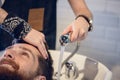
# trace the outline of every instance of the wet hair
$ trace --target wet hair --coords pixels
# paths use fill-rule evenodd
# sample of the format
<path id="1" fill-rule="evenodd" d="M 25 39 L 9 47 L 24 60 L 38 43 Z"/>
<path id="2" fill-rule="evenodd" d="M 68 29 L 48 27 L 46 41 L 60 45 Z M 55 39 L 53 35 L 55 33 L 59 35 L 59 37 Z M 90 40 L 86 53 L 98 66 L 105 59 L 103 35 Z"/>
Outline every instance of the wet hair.
<path id="1" fill-rule="evenodd" d="M 53 65 L 53 61 L 49 51 L 48 51 L 48 46 L 47 46 L 47 43 L 44 43 L 48 54 L 48 58 L 46 59 L 43 58 L 43 57 L 40 57 L 40 56 L 38 58 L 39 65 L 36 73 L 36 77 L 37 75 L 41 75 L 46 77 L 46 80 L 54 80 L 52 79 L 53 73 L 54 72 L 53 66 L 52 65 Z M 14 45 L 15 43 L 26 43 L 27 44 L 30 44 L 22 40 L 15 40 L 13 42 Z M 31 44 L 30 45 L 31 45 Z"/>
<path id="2" fill-rule="evenodd" d="M 48 51 L 48 56 L 50 56 L 46 59 L 45 60 L 42 56 L 42 58 L 40 57 L 38 58 L 39 64 L 38 70 L 37 73 L 38 74 L 42 75 L 46 77 L 46 80 L 54 80 L 52 78 L 53 74 L 53 70 L 54 71 L 52 66 L 53 62 L 53 61 Z"/>

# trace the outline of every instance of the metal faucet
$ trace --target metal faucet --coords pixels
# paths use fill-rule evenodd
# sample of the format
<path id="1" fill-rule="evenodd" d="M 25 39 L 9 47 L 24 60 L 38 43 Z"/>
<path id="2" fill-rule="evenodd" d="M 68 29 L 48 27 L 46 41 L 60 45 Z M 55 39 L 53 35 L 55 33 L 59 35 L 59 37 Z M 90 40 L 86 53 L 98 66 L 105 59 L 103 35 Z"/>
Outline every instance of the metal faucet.
<path id="1" fill-rule="evenodd" d="M 71 61 L 65 63 L 65 76 L 67 80 L 74 80 L 78 77 L 79 73 L 77 66 L 76 66 L 75 62 L 69 62 Z"/>
<path id="2" fill-rule="evenodd" d="M 75 49 L 71 54 L 71 55 L 68 56 L 63 62 L 61 66 L 61 70 L 65 64 L 65 75 L 67 80 L 74 80 L 79 76 L 79 72 L 77 67 L 75 63 L 76 62 L 70 62 L 69 59 L 73 57 L 78 50 L 79 48 L 79 44 L 78 41 Z M 64 35 L 62 35 L 59 40 L 61 45 L 61 46 L 65 46 L 69 43 L 71 42 L 70 39 L 70 35 L 68 34 Z M 61 53 L 61 55 L 62 55 L 62 54 Z M 69 62 L 68 63 L 68 61 L 69 61 Z"/>

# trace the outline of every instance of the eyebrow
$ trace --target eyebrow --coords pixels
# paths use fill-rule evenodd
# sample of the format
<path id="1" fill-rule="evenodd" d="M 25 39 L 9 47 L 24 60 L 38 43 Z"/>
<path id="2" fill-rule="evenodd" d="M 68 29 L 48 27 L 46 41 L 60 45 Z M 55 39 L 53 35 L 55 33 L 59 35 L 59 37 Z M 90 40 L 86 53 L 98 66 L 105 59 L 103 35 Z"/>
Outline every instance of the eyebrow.
<path id="1" fill-rule="evenodd" d="M 35 59 L 35 56 L 34 56 L 32 51 L 31 50 L 26 48 L 27 47 L 19 46 L 20 49 L 27 51 L 31 54 L 34 59 Z"/>
<path id="2" fill-rule="evenodd" d="M 32 54 L 33 54 L 31 50 L 24 47 L 20 47 L 22 46 L 18 47 L 23 50 L 27 51 Z"/>

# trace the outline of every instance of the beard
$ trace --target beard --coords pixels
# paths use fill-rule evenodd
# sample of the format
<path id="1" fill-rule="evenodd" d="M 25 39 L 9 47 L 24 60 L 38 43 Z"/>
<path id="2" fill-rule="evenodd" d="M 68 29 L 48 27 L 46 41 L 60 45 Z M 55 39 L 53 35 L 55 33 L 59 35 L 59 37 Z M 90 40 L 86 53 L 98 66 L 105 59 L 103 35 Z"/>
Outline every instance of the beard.
<path id="1" fill-rule="evenodd" d="M 8 60 L 4 59 L 0 61 L 0 80 L 32 80 L 34 79 L 30 76 L 31 77 L 26 77 L 25 74 L 21 74 L 18 72 L 19 66 L 20 65 L 17 65 L 14 61 L 10 60 Z M 5 63 L 6 63 L 10 65 L 11 65 L 14 70 L 10 70 L 9 68 L 2 66 L 1 65 Z"/>
<path id="2" fill-rule="evenodd" d="M 0 80 L 23 80 L 21 75 L 19 75 L 16 71 L 12 71 L 7 68 L 0 66 Z"/>

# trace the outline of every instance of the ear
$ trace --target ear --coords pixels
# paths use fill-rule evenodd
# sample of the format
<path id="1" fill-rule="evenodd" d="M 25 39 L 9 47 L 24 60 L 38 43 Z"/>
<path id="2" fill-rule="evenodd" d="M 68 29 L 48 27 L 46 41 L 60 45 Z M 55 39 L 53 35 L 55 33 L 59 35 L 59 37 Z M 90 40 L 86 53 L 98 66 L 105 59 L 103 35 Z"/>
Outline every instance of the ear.
<path id="1" fill-rule="evenodd" d="M 41 76 L 40 75 L 39 80 L 46 80 L 46 77 L 45 76 Z"/>
<path id="2" fill-rule="evenodd" d="M 44 76 L 38 76 L 34 79 L 37 80 L 46 80 L 46 77 Z"/>

